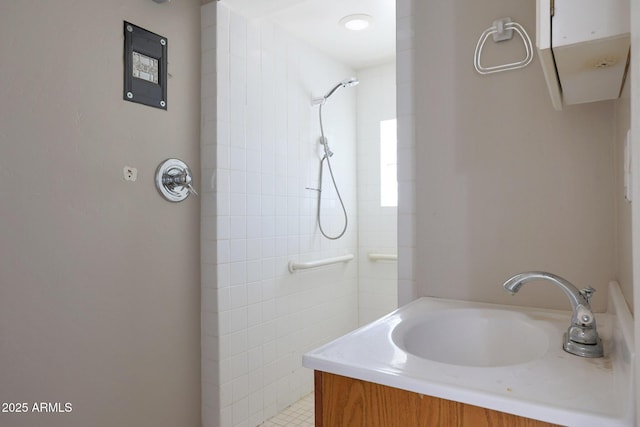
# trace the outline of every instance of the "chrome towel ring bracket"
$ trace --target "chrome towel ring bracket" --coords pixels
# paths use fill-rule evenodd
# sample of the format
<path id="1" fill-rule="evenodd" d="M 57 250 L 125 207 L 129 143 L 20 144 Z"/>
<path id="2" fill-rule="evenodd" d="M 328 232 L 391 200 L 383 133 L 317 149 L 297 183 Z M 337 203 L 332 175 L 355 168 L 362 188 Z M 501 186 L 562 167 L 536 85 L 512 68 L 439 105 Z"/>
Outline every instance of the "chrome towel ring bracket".
<path id="1" fill-rule="evenodd" d="M 492 26 L 484 31 L 481 35 L 476 46 L 474 56 L 474 64 L 475 70 L 481 75 L 522 68 L 530 64 L 533 59 L 533 49 L 531 40 L 525 29 L 518 23 L 512 22 L 510 18 L 503 18 L 494 21 Z M 481 56 L 484 45 L 489 36 L 493 36 L 494 43 L 512 39 L 514 30 L 521 38 L 525 48 L 525 58 L 519 61 L 495 66 L 485 67 L 481 65 Z"/>
<path id="2" fill-rule="evenodd" d="M 192 174 L 189 168 L 182 160 L 171 158 L 162 162 L 156 170 L 155 179 L 156 186 L 160 194 L 167 200 L 171 202 L 179 202 L 185 199 L 191 194 L 198 197 L 198 194 L 192 185 Z"/>

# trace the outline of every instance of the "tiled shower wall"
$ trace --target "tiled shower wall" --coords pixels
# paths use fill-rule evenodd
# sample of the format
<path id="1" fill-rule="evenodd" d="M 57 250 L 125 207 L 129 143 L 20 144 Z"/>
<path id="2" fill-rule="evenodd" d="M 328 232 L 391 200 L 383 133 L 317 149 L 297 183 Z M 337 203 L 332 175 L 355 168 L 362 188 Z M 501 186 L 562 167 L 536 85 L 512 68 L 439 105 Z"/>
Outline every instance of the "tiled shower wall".
<path id="1" fill-rule="evenodd" d="M 359 279 L 358 300 L 359 324 L 363 325 L 384 315 L 397 308 L 397 261 L 371 261 L 369 253 L 397 254 L 397 207 L 381 207 L 380 138 L 380 121 L 396 118 L 396 95 L 395 62 L 387 64 L 359 70 L 358 103 L 358 177 Z"/>
<path id="2" fill-rule="evenodd" d="M 321 96 L 338 82 L 354 74 L 352 70 L 305 46 L 266 21 L 250 21 L 232 12 L 221 1 L 202 5 L 202 164 L 203 186 L 202 213 L 202 322 L 203 422 L 205 426 L 255 426 L 312 390 L 312 371 L 301 367 L 302 353 L 357 327 L 357 260 L 320 269 L 290 273 L 287 267 L 290 260 L 308 261 L 357 252 L 356 153 L 356 90 L 340 88 L 324 106 L 323 117 L 326 134 L 334 154 L 331 160 L 339 187 L 349 213 L 349 227 L 345 236 L 335 242 L 320 237 L 316 221 L 317 192 L 306 188 L 317 188 L 320 156 L 319 143 L 318 107 L 310 106 L 311 96 Z M 323 226 L 334 235 L 341 229 L 342 212 L 326 175 L 323 196 Z"/>

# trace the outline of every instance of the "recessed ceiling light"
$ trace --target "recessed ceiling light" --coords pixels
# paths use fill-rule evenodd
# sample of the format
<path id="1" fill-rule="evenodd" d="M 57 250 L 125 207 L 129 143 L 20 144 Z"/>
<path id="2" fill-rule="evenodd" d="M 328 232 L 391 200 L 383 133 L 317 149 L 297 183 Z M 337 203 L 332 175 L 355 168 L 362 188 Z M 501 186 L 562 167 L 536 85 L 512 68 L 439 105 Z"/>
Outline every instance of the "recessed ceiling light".
<path id="1" fill-rule="evenodd" d="M 353 31 L 360 31 L 366 29 L 371 24 L 372 18 L 370 15 L 362 14 L 352 14 L 344 17 L 338 22 L 347 29 Z"/>

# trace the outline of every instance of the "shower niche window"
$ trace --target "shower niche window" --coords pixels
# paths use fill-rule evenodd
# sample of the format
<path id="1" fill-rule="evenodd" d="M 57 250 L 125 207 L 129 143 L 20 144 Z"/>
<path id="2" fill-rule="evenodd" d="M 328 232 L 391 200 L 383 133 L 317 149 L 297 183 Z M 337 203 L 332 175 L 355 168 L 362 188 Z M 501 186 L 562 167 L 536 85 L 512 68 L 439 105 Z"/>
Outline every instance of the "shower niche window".
<path id="1" fill-rule="evenodd" d="M 397 120 L 394 119 L 380 121 L 380 203 L 381 207 L 397 207 L 398 196 L 397 181 Z"/>

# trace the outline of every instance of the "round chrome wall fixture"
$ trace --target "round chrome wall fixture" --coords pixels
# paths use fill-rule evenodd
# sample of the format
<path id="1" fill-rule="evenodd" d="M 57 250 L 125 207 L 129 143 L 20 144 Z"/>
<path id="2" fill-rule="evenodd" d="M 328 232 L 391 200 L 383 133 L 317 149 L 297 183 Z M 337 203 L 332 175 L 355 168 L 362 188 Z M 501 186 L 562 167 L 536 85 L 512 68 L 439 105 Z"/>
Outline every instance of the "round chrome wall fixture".
<path id="1" fill-rule="evenodd" d="M 189 168 L 183 161 L 174 158 L 170 158 L 161 163 L 156 170 L 155 179 L 156 186 L 160 194 L 167 200 L 171 202 L 179 202 L 187 198 L 191 194 L 198 197 L 198 194 L 192 185 L 192 174 Z"/>

